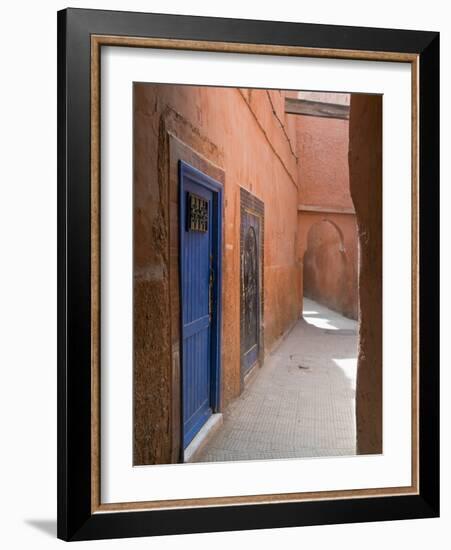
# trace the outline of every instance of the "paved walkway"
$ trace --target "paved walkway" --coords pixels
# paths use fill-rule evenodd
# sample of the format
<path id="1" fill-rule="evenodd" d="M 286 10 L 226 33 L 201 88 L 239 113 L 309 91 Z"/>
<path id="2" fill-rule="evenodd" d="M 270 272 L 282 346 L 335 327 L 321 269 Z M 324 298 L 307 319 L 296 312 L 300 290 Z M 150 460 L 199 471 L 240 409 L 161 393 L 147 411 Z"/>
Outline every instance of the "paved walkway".
<path id="1" fill-rule="evenodd" d="M 254 380 L 241 396 L 230 405 L 224 416 L 224 425 L 207 445 L 199 460 L 203 462 L 350 455 L 355 454 L 355 387 L 357 356 L 357 322 L 346 318 L 308 299 L 304 299 L 304 318 L 299 321 L 274 352 L 270 354 Z"/>

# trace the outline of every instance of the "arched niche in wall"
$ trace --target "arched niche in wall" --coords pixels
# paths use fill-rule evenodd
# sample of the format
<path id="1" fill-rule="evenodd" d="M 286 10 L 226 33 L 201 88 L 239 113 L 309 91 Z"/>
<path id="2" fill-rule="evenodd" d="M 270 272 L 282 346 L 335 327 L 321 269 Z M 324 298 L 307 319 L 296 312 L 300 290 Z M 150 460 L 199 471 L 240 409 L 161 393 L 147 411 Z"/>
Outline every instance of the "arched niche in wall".
<path id="1" fill-rule="evenodd" d="M 330 308 L 346 315 L 349 314 L 349 291 L 348 260 L 345 249 L 343 233 L 339 226 L 334 222 L 325 217 L 311 226 L 308 232 L 306 248 L 303 261 L 303 277 L 304 295 Z"/>

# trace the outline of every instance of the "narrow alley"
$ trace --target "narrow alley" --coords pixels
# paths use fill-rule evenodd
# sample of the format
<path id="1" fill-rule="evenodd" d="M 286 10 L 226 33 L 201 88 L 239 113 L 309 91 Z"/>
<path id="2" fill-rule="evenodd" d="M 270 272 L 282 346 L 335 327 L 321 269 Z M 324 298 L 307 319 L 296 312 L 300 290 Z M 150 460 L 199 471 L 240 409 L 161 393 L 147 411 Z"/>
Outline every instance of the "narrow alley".
<path id="1" fill-rule="evenodd" d="M 358 323 L 339 314 L 311 300 L 304 298 L 303 316 L 279 345 L 267 358 L 256 378 L 229 407 L 224 414 L 224 424 L 206 445 L 197 461 L 203 462 L 354 455 L 356 451 L 355 430 L 355 393 L 358 338 Z"/>
<path id="2" fill-rule="evenodd" d="M 133 87 L 133 137 L 134 141 L 133 228 L 133 466 L 206 461 L 224 461 L 382 453 L 382 140 L 382 96 L 321 91 L 261 89 L 136 82 Z"/>

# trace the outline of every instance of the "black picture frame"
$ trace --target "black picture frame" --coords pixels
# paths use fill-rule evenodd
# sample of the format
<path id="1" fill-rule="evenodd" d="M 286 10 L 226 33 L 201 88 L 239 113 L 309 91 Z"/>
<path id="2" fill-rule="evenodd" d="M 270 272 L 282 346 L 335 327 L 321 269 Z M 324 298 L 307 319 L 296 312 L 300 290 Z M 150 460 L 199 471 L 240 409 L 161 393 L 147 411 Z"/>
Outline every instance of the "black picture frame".
<path id="1" fill-rule="evenodd" d="M 431 32 L 199 17 L 77 9 L 58 11 L 58 537 L 65 540 L 80 540 L 283 527 L 309 525 L 437 517 L 439 513 L 439 33 Z M 394 52 L 416 54 L 419 60 L 419 339 L 419 477 L 419 495 L 376 497 L 295 502 L 91 513 L 91 248 L 90 217 L 91 139 L 90 96 L 91 38 L 93 34 L 250 44 L 259 44 L 376 52 Z"/>

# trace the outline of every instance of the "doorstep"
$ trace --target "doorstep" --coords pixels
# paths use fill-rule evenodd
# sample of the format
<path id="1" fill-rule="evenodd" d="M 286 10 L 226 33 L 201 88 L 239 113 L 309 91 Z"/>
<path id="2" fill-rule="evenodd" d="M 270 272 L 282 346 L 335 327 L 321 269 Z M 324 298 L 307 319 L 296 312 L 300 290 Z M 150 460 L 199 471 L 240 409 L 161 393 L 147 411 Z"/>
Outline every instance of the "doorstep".
<path id="1" fill-rule="evenodd" d="M 201 452 L 214 435 L 223 424 L 223 417 L 222 413 L 212 414 L 188 446 L 184 451 L 184 463 L 195 462 Z"/>

